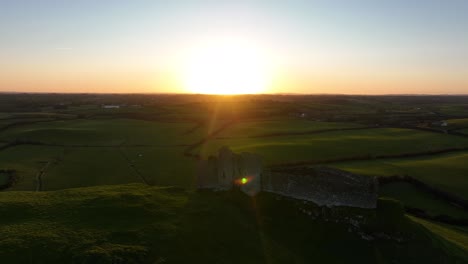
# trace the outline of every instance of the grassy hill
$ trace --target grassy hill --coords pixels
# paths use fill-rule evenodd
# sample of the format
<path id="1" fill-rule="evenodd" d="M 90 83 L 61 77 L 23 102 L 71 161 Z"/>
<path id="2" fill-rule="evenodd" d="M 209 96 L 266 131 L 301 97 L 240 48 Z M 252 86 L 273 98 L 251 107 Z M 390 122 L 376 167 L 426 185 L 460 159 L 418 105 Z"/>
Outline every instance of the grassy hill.
<path id="1" fill-rule="evenodd" d="M 426 221 L 422 224 L 403 215 L 401 208 L 396 202 L 381 200 L 377 211 L 358 209 L 329 209 L 321 216 L 308 216 L 307 210 L 318 210 L 312 205 L 292 200 L 282 199 L 270 194 L 262 194 L 254 199 L 237 192 L 195 192 L 173 187 L 150 187 L 140 184 L 90 187 L 47 192 L 0 192 L 0 259 L 5 263 L 188 263 L 280 263 L 458 263 L 468 260 L 462 250 L 468 240 L 466 233 L 453 230 Z M 361 224 L 345 220 L 354 218 L 363 220 Z M 438 229 L 432 234 L 431 229 Z"/>

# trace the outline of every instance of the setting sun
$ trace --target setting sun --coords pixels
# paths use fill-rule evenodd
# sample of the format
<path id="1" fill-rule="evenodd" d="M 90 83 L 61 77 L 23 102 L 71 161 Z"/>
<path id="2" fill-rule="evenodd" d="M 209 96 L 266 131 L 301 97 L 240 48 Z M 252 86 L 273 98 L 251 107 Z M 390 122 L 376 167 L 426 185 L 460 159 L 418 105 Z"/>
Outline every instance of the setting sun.
<path id="1" fill-rule="evenodd" d="M 261 50 L 247 41 L 226 39 L 208 42 L 193 49 L 187 57 L 182 76 L 185 89 L 190 92 L 208 94 L 251 94 L 264 92 L 268 87 L 270 80 L 271 72 L 265 56 Z"/>

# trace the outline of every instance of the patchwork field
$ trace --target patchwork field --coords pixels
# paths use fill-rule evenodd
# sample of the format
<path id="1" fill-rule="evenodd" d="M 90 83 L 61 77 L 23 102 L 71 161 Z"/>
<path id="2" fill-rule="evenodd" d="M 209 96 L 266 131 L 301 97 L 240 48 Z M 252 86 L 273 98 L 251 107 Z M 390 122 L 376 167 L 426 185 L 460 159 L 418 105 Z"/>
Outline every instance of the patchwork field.
<path id="1" fill-rule="evenodd" d="M 228 127 L 219 137 L 224 138 L 244 138 L 253 137 L 272 136 L 290 133 L 300 133 L 315 132 L 325 130 L 364 127 L 361 125 L 350 123 L 324 122 L 311 121 L 304 119 L 286 119 L 262 121 L 257 120 L 238 122 Z"/>
<path id="2" fill-rule="evenodd" d="M 7 130 L 0 134 L 0 139 L 5 140 L 26 140 L 42 142 L 47 144 L 70 145 L 156 145 L 181 145 L 191 143 L 201 135 L 196 130 L 195 133 L 186 133 L 194 127 L 195 123 L 180 123 L 152 122 L 139 120 L 123 119 L 87 119 L 82 120 L 58 121 L 19 126 Z"/>
<path id="3" fill-rule="evenodd" d="M 282 136 L 274 137 L 250 138 L 215 138 L 202 147 L 200 151 L 205 156 L 215 153 L 222 146 L 228 146 L 238 152 L 251 152 L 260 154 L 264 157 L 267 164 L 280 164 L 292 162 L 311 161 L 320 161 L 347 158 L 360 157 L 372 157 L 382 155 L 394 155 L 423 152 L 427 152 L 452 148 L 468 147 L 468 138 L 463 138 L 447 135 L 408 129 L 390 128 L 378 128 L 374 129 L 340 131 L 307 135 Z"/>
<path id="4" fill-rule="evenodd" d="M 110 184 L 120 184 L 134 182 L 145 182 L 151 184 L 190 186 L 193 182 L 194 168 L 194 161 L 183 156 L 186 146 L 200 139 L 209 132 L 205 126 L 189 122 L 183 123 L 175 123 L 159 122 L 125 119 L 87 119 L 33 123 L 12 127 L 0 133 L 1 144 L 5 145 L 16 140 L 27 143 L 22 145 L 12 146 L 0 152 L 0 168 L 16 169 L 19 179 L 12 190 L 36 190 L 38 183 L 38 175 L 42 170 L 41 181 L 42 190 L 54 190 L 66 188 Z M 33 142 L 33 146 L 27 142 Z"/>
<path id="5" fill-rule="evenodd" d="M 104 109 L 100 106 L 115 100 L 85 102 L 57 110 L 52 104 L 42 103 L 30 110 L 16 109 L 10 113 L 0 113 L 0 170 L 14 170 L 16 175 L 12 186 L 0 193 L 1 208 L 0 234 L 7 239 L 0 241 L 0 256 L 16 256 L 14 248 L 28 248 L 25 257 L 40 255 L 42 247 L 73 247 L 76 240 L 80 248 L 71 250 L 91 259 L 115 255 L 148 256 L 153 262 L 163 263 L 159 256 L 175 259 L 200 259 L 211 262 L 232 257 L 225 247 L 239 247 L 239 243 L 220 242 L 224 236 L 237 237 L 242 243 L 241 250 L 250 252 L 244 259 L 241 255 L 231 263 L 253 260 L 257 263 L 306 263 L 331 254 L 339 247 L 341 255 L 332 259 L 337 263 L 344 262 L 375 263 L 378 259 L 392 262 L 395 251 L 408 262 L 438 263 L 448 256 L 458 260 L 466 260 L 468 212 L 462 203 L 468 200 L 468 136 L 422 130 L 420 125 L 446 119 L 453 131 L 467 133 L 468 118 L 461 113 L 444 118 L 443 111 L 453 112 L 465 105 L 441 105 L 439 111 L 431 104 L 407 104 L 403 96 L 400 103 L 393 103 L 394 98 L 310 99 L 289 99 L 247 100 L 223 98 L 212 103 L 210 97 L 197 101 L 191 97 L 177 99 L 162 96 L 159 101 L 123 104 L 120 109 Z M 461 203 L 455 203 L 407 182 L 392 182 L 380 187 L 380 197 L 399 200 L 394 207 L 411 215 L 409 227 L 417 237 L 410 246 L 415 254 L 408 254 L 408 245 L 402 246 L 393 240 L 368 241 L 336 223 L 311 221 L 281 206 L 285 202 L 271 196 L 254 201 L 266 211 L 253 214 L 247 204 L 253 201 L 249 198 L 234 198 L 218 193 L 192 193 L 196 180 L 197 156 L 206 157 L 217 153 L 221 146 L 228 146 L 235 152 L 251 152 L 262 156 L 265 166 L 329 166 L 364 175 L 381 177 L 408 176 L 457 199 Z M 0 173 L 0 185 L 11 182 L 9 176 Z M 424 258 L 428 247 L 435 250 L 432 257 Z M 353 259 L 357 250 L 365 259 Z M 214 235 L 217 245 L 213 244 L 207 233 Z M 116 217 L 129 224 L 113 223 Z M 179 248 L 179 253 L 169 252 L 170 248 Z M 261 226 L 254 217 L 262 216 Z M 152 186 L 176 186 L 171 189 Z M 148 232 L 159 239 L 148 238 Z M 67 238 L 58 238 L 66 232 Z M 56 221 L 50 217 L 60 215 Z"/>

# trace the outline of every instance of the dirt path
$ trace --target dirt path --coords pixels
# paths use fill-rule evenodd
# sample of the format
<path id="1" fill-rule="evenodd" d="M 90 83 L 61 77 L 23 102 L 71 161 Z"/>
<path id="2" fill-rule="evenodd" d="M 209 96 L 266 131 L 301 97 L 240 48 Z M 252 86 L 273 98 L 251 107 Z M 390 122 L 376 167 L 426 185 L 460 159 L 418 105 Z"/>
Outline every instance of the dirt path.
<path id="1" fill-rule="evenodd" d="M 202 127 L 203 127 L 204 123 L 202 122 L 197 122 L 193 127 L 183 132 L 182 135 L 188 135 L 193 133 Z"/>

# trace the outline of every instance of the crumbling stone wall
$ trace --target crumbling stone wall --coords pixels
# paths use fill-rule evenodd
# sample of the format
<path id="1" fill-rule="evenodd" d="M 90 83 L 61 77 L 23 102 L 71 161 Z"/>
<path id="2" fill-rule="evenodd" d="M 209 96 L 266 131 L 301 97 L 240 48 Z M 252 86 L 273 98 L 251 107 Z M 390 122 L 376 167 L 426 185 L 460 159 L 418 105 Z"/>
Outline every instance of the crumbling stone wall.
<path id="1" fill-rule="evenodd" d="M 310 168 L 302 167 L 300 168 L 292 168 L 274 169 L 269 172 L 264 174 L 262 179 L 263 191 L 271 192 L 298 199 L 311 201 L 320 206 L 347 206 L 363 208 L 376 208 L 378 195 L 378 182 L 375 177 L 363 176 L 332 168 L 324 167 Z"/>
<path id="2" fill-rule="evenodd" d="M 219 153 L 216 166 L 217 166 L 217 175 L 219 187 L 217 188 L 224 190 L 228 190 L 233 187 L 233 183 L 237 174 L 238 168 L 238 157 L 231 150 L 226 147 L 222 147 L 219 151 Z"/>
<path id="3" fill-rule="evenodd" d="M 252 196 L 261 191 L 266 191 L 297 199 L 311 201 L 320 206 L 347 206 L 363 208 L 376 208 L 378 193 L 378 183 L 375 177 L 357 175 L 341 170 L 325 167 L 308 168 L 310 167 L 277 168 L 264 171 L 262 165 L 261 158 L 257 155 L 250 153 L 235 154 L 228 147 L 224 147 L 219 150 L 218 157 L 211 157 L 206 160 L 200 160 L 198 170 L 198 189 L 228 190 L 238 188 L 247 194 Z"/>

